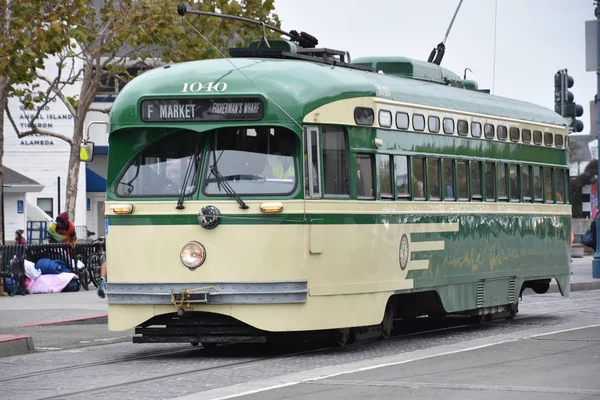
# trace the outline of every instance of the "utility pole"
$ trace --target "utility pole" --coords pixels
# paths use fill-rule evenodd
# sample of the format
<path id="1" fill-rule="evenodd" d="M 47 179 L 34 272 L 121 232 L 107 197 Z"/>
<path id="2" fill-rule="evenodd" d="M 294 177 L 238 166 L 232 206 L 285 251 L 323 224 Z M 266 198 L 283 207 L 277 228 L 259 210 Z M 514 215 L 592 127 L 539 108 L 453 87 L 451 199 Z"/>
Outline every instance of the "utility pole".
<path id="1" fill-rule="evenodd" d="M 596 29 L 596 54 L 597 58 L 596 62 L 597 92 L 595 96 L 596 116 L 597 114 L 596 123 L 596 129 L 598 141 L 598 145 L 600 146 L 600 29 Z M 596 223 L 596 252 L 595 252 L 592 264 L 592 272 L 593 278 L 600 278 L 600 223 Z M 600 0 L 595 0 L 595 16 L 598 24 L 600 24 Z M 598 172 L 596 184 L 599 196 L 598 197 L 599 204 L 598 211 L 600 214 L 600 182 L 598 178 L 600 178 L 600 161 L 598 164 Z M 600 159 L 600 150 L 599 152 L 599 161 Z"/>

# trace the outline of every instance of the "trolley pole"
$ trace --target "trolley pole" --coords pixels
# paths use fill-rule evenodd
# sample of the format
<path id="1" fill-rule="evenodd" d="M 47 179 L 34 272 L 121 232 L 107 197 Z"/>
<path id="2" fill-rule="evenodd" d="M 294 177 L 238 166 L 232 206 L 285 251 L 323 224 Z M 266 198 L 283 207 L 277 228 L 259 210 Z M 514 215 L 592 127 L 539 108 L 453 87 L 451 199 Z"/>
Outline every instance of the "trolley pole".
<path id="1" fill-rule="evenodd" d="M 600 29 L 597 29 L 597 61 L 596 65 L 597 87 L 597 92 L 595 96 L 596 116 L 596 129 L 599 148 L 600 150 Z M 600 278 L 600 223 L 596 223 L 596 252 L 595 252 L 592 264 L 592 272 L 593 278 Z M 600 156 L 599 154 L 597 177 L 596 182 L 598 193 L 598 212 L 600 212 Z M 600 0 L 595 0 L 595 17 L 600 25 Z M 591 109 L 590 112 L 594 112 Z"/>

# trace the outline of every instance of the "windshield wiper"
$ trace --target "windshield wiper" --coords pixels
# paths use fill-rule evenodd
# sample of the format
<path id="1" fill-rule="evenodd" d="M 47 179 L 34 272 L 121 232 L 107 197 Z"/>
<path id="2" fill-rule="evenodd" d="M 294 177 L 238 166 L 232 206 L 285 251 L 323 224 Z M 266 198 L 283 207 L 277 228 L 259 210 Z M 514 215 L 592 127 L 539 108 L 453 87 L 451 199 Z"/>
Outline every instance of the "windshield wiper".
<path id="1" fill-rule="evenodd" d="M 227 181 L 221 174 L 218 170 L 217 164 L 218 160 L 216 157 L 216 152 L 213 148 L 213 157 L 215 161 L 210 167 L 210 171 L 216 178 L 219 189 L 223 187 L 225 191 L 228 195 L 236 200 L 240 206 L 241 209 L 246 209 L 250 208 L 247 205 L 228 183 Z"/>
<path id="2" fill-rule="evenodd" d="M 185 207 L 183 206 L 185 194 L 187 189 L 187 184 L 191 175 L 195 176 L 198 169 L 198 165 L 200 153 L 200 146 L 198 140 L 195 152 L 192 159 L 190 161 L 186 170 L 182 184 L 181 190 L 179 194 L 178 201 L 175 209 L 184 209 Z M 195 171 L 192 175 L 193 166 L 197 166 Z"/>

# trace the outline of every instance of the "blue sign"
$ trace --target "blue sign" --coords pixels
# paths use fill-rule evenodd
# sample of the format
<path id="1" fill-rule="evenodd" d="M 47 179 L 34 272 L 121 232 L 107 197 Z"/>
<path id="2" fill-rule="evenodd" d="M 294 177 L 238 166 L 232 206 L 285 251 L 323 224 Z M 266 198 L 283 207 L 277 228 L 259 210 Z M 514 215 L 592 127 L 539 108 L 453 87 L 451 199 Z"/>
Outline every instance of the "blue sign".
<path id="1" fill-rule="evenodd" d="M 17 213 L 20 214 L 24 214 L 24 201 L 22 200 L 17 200 Z"/>
<path id="2" fill-rule="evenodd" d="M 105 218 L 105 235 L 108 235 L 108 220 L 109 219 Z"/>
<path id="3" fill-rule="evenodd" d="M 91 200 L 92 199 L 88 198 L 86 200 L 86 211 L 91 211 Z"/>

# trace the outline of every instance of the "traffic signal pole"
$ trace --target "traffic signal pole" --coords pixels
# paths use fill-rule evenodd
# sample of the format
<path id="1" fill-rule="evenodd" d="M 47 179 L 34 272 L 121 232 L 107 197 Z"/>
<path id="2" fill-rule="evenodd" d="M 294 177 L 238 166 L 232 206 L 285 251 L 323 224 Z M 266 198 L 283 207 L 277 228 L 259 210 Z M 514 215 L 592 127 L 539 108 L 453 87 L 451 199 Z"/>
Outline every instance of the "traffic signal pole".
<path id="1" fill-rule="evenodd" d="M 600 149 L 600 29 L 597 29 L 597 65 L 596 71 L 597 79 L 597 92 L 595 96 L 595 102 L 597 118 L 596 119 L 596 128 L 598 143 Z M 596 252 L 595 252 L 592 264 L 592 274 L 593 278 L 600 278 L 600 223 L 596 223 Z M 600 178 L 600 162 L 598 162 L 598 167 L 596 184 L 598 192 L 597 195 L 598 203 L 598 210 L 600 213 L 600 183 L 597 178 Z M 596 6 L 595 11 L 595 15 L 598 22 L 600 25 L 600 0 L 596 0 L 595 3 Z"/>

